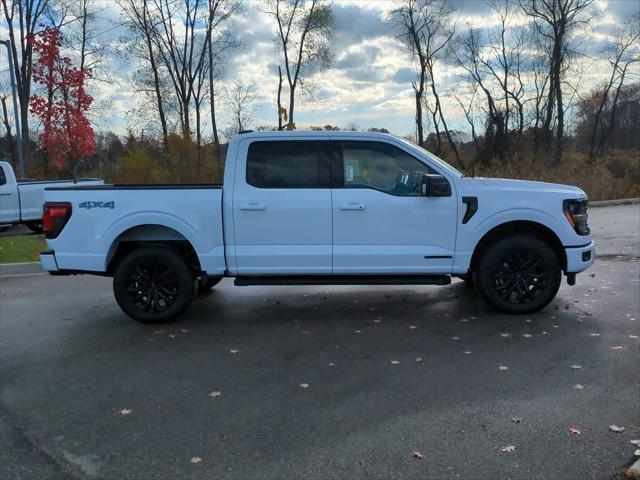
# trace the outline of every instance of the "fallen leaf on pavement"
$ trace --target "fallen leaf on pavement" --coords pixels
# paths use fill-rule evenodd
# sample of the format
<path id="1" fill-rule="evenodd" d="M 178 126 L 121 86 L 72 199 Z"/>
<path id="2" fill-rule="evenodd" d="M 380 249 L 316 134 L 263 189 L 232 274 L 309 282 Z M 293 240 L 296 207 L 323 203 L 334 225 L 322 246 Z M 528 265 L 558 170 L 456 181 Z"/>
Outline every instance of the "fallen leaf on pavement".
<path id="1" fill-rule="evenodd" d="M 354 332 L 358 334 L 361 333 L 361 330 L 355 330 Z"/>
<path id="2" fill-rule="evenodd" d="M 584 390 L 584 386 L 580 384 L 576 384 L 575 386 L 574 384 L 574 389 L 579 390 Z"/>
<path id="3" fill-rule="evenodd" d="M 614 345 L 609 347 L 613 350 L 619 350 L 624 348 L 623 346 L 619 345 Z"/>
<path id="4" fill-rule="evenodd" d="M 468 319 L 464 318 L 460 319 L 459 321 L 464 323 L 468 322 Z"/>
<path id="5" fill-rule="evenodd" d="M 610 431 L 617 433 L 621 433 L 625 431 L 625 427 L 621 427 L 614 425 L 610 425 L 609 428 Z"/>
<path id="6" fill-rule="evenodd" d="M 571 365 L 570 368 L 575 369 L 581 369 L 582 367 L 581 365 L 575 364 L 573 365 Z"/>
<path id="7" fill-rule="evenodd" d="M 581 430 L 579 428 L 575 427 L 571 427 L 569 430 L 571 434 L 581 435 Z"/>
<path id="8" fill-rule="evenodd" d="M 417 451 L 413 451 L 411 455 L 412 455 L 412 457 L 416 459 L 421 460 L 424 458 L 424 455 L 421 453 Z"/>
<path id="9" fill-rule="evenodd" d="M 503 338 L 507 338 L 511 337 L 511 334 L 506 332 L 502 332 L 501 334 L 500 332 L 500 336 Z"/>
<path id="10" fill-rule="evenodd" d="M 202 460 L 202 458 L 198 457 L 192 457 L 190 461 L 192 463 L 196 464 L 201 462 Z"/>
<path id="11" fill-rule="evenodd" d="M 523 417 L 512 417 L 511 420 L 512 422 L 517 423 L 521 423 L 523 419 Z"/>
<path id="12" fill-rule="evenodd" d="M 371 320 L 367 322 L 371 325 L 378 324 L 382 323 L 380 319 L 374 319 L 376 320 Z"/>
<path id="13" fill-rule="evenodd" d="M 630 443 L 635 446 L 640 447 L 640 439 L 635 439 L 637 440 L 630 440 Z"/>
<path id="14" fill-rule="evenodd" d="M 335 363 L 331 362 L 328 364 L 328 365 L 332 367 L 335 366 Z"/>
<path id="15" fill-rule="evenodd" d="M 472 353 L 471 351 L 465 351 L 464 354 L 468 355 Z"/>
<path id="16" fill-rule="evenodd" d="M 638 335 L 631 335 L 630 333 L 629 338 L 636 339 L 640 338 Z"/>
<path id="17" fill-rule="evenodd" d="M 221 391 L 213 391 L 208 395 L 211 397 L 217 397 L 221 396 Z"/>
<path id="18" fill-rule="evenodd" d="M 418 328 L 418 327 L 414 325 L 411 325 L 410 324 L 409 329 L 413 330 Z"/>
<path id="19" fill-rule="evenodd" d="M 502 453 L 503 452 L 512 452 L 514 451 L 516 447 L 513 445 L 508 445 L 501 448 Z"/>
<path id="20" fill-rule="evenodd" d="M 417 363 L 421 363 L 423 362 L 423 358 L 421 357 L 416 357 L 415 362 Z"/>
<path id="21" fill-rule="evenodd" d="M 166 332 L 166 330 L 159 330 L 152 332 L 157 335 L 162 334 Z"/>
<path id="22" fill-rule="evenodd" d="M 525 322 L 530 323 L 532 322 L 532 320 L 527 318 L 526 320 L 525 318 Z"/>
<path id="23" fill-rule="evenodd" d="M 588 276 L 593 277 L 591 278 L 595 277 L 596 274 L 593 272 L 588 272 L 588 274 L 587 272 Z"/>
<path id="24" fill-rule="evenodd" d="M 598 333 L 591 333 L 589 334 L 593 337 L 597 337 L 601 335 Z"/>
<path id="25" fill-rule="evenodd" d="M 191 330 L 187 329 L 182 328 L 181 331 L 183 333 L 189 333 L 190 331 Z"/>
<path id="26" fill-rule="evenodd" d="M 455 336 L 451 338 L 454 340 L 458 340 L 461 338 L 459 337 Z"/>
<path id="27" fill-rule="evenodd" d="M 122 416 L 128 415 L 133 412 L 132 411 L 131 409 L 126 409 L 126 408 L 119 411 L 120 415 L 124 415 Z"/>
<path id="28" fill-rule="evenodd" d="M 393 365 L 397 365 L 401 363 L 400 362 L 396 360 L 392 360 L 389 362 Z"/>
<path id="29" fill-rule="evenodd" d="M 370 308 L 369 306 L 368 311 L 375 311 L 375 308 L 371 307 Z"/>
<path id="30" fill-rule="evenodd" d="M 499 370 L 508 370 L 509 367 L 500 365 L 499 368 Z"/>
<path id="31" fill-rule="evenodd" d="M 298 386 L 301 386 L 299 387 L 305 389 L 309 388 L 310 385 L 306 383 L 302 383 Z"/>
<path id="32" fill-rule="evenodd" d="M 523 334 L 522 336 L 525 338 L 530 338 L 534 335 L 528 334 Z"/>
<path id="33" fill-rule="evenodd" d="M 230 349 L 229 352 L 231 354 L 236 354 L 240 351 L 236 349 Z"/>
<path id="34" fill-rule="evenodd" d="M 636 451 L 635 449 L 634 456 L 639 457 L 640 457 L 640 449 L 637 449 Z"/>

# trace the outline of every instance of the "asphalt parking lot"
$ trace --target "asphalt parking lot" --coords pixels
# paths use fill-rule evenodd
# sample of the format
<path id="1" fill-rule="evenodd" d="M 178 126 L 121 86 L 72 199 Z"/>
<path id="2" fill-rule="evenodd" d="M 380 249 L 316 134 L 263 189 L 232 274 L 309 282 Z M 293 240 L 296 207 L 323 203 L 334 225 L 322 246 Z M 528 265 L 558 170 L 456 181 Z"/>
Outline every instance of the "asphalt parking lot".
<path id="1" fill-rule="evenodd" d="M 148 479 L 164 478 L 231 479 L 436 478 L 609 479 L 631 461 L 635 447 L 629 443 L 640 436 L 640 205 L 590 209 L 599 258 L 590 273 L 579 275 L 576 287 L 563 286 L 556 300 L 542 312 L 528 316 L 507 316 L 491 312 L 476 293 L 457 281 L 447 287 L 235 287 L 226 279 L 211 293 L 199 299 L 180 322 L 166 326 L 143 326 L 127 318 L 114 303 L 109 278 L 32 276 L 0 278 L 0 475 L 4 478 L 66 479 L 71 478 Z M 624 433 L 611 432 L 610 425 L 625 427 Z"/>

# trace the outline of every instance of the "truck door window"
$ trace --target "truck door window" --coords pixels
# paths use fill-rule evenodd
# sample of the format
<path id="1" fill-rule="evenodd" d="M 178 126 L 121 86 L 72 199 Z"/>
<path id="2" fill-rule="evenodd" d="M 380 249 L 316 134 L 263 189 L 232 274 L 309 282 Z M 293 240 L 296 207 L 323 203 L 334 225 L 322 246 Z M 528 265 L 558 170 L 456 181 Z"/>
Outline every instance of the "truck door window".
<path id="1" fill-rule="evenodd" d="M 0 186 L 4 185 L 7 183 L 6 180 L 6 176 L 4 172 L 4 169 L 0 167 Z"/>
<path id="2" fill-rule="evenodd" d="M 422 176 L 435 171 L 428 166 L 402 150 L 390 144 L 380 142 L 342 141 L 343 184 L 343 188 L 370 188 L 394 195 L 405 196 L 421 196 L 421 186 Z"/>
<path id="3" fill-rule="evenodd" d="M 323 144 L 329 142 L 290 140 L 292 141 L 257 141 L 250 144 L 247 157 L 246 180 L 248 184 L 260 188 L 329 188 L 329 151 Z"/>

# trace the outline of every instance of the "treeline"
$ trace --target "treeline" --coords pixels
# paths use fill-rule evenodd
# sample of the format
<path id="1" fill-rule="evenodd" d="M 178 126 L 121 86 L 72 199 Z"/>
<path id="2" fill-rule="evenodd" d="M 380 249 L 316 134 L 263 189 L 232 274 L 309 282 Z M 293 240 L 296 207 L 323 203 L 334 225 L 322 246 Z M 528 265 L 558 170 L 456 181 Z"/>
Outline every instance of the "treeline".
<path id="1" fill-rule="evenodd" d="M 600 48 L 587 50 L 597 36 L 586 34 L 598 7 L 594 0 L 486 0 L 492 21 L 487 28 L 465 23 L 461 3 L 444 0 L 397 0 L 383 20 L 394 28 L 399 46 L 412 58 L 415 77 L 411 83 L 415 113 L 415 129 L 409 137 L 464 171 L 541 178 L 571 170 L 571 164 L 586 178 L 618 178 L 607 183 L 626 193 L 638 191 L 640 85 L 638 81 L 640 18 L 630 18 L 599 37 Z M 116 53 L 138 61 L 132 80 L 136 98 L 129 113 L 133 132 L 122 139 L 112 133 L 96 132 L 96 149 L 80 166 L 81 173 L 93 172 L 114 181 L 189 181 L 221 178 L 225 143 L 234 133 L 246 129 L 294 129 L 296 114 L 305 98 L 300 89 L 313 89 L 311 77 L 331 68 L 336 53 L 331 45 L 338 27 L 332 3 L 327 0 L 265 0 L 257 5 L 272 25 L 277 68 L 273 93 L 273 124 L 255 126 L 256 101 L 255 84 L 250 80 L 225 78 L 228 62 L 245 47 L 233 22 L 246 15 L 247 4 L 238 0 L 116 0 L 127 32 L 125 49 Z M 72 60 L 80 70 L 92 69 L 85 88 L 112 79 L 104 61 L 115 52 L 99 38 L 100 5 L 93 0 L 2 0 L 14 66 L 29 176 L 66 174 L 54 170 L 40 140 L 42 125 L 33 124 L 28 105 L 34 93 L 33 66 L 36 60 L 30 39 L 46 28 L 59 29 Z M 0 146 L 9 158 L 16 158 L 6 90 L 1 93 L 5 134 Z M 94 103 L 87 114 L 95 124 L 109 105 Z M 597 69 L 604 80 L 585 89 L 585 76 Z M 469 125 L 464 131 L 452 129 L 452 110 Z M 358 129 L 357 125 L 311 127 L 315 129 Z M 220 103 L 226 104 L 228 115 L 220 122 Z"/>

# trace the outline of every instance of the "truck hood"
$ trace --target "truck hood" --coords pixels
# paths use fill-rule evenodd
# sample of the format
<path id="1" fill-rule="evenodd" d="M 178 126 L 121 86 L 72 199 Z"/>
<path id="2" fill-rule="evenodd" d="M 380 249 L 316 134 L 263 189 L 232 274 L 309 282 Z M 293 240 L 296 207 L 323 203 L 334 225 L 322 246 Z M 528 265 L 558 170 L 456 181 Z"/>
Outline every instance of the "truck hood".
<path id="1" fill-rule="evenodd" d="M 543 192 L 552 193 L 578 197 L 586 197 L 585 192 L 579 188 L 574 186 L 534 181 L 478 177 L 474 178 L 464 177 L 462 184 L 470 190 L 479 191 L 502 191 Z"/>

